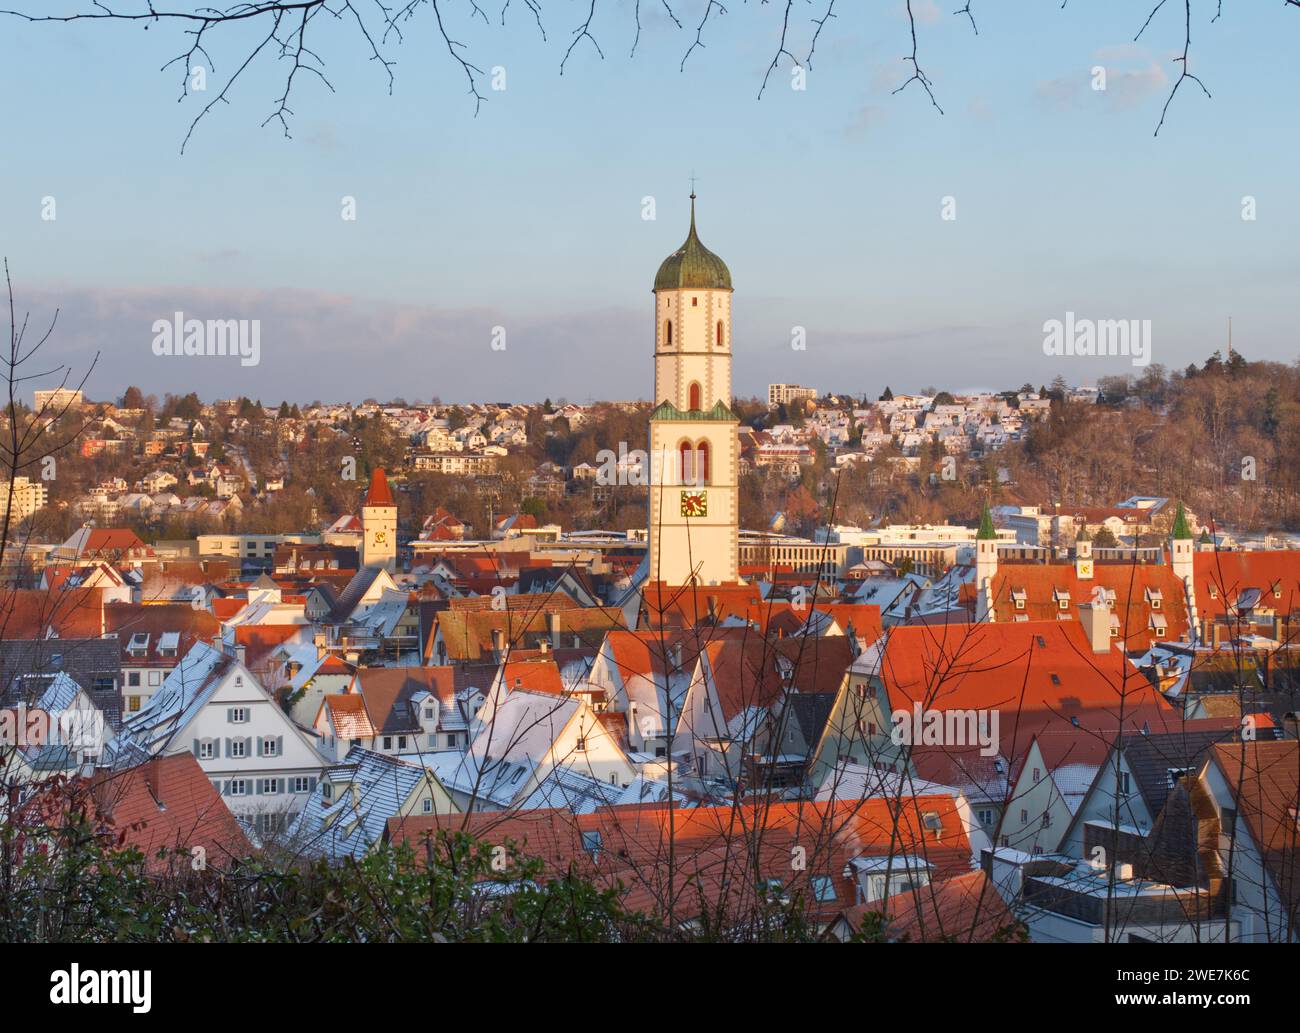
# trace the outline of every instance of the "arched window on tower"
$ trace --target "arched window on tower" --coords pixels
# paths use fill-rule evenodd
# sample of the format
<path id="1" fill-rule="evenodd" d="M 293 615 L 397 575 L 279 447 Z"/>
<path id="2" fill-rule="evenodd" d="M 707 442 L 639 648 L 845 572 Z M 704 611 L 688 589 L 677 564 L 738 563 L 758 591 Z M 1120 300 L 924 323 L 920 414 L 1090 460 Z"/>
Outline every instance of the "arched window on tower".
<path id="1" fill-rule="evenodd" d="M 701 403 L 701 388 L 699 382 L 692 382 L 689 388 L 689 400 L 688 409 L 692 411 L 700 410 L 702 406 Z"/>
<path id="2" fill-rule="evenodd" d="M 673 329 L 671 320 L 665 320 L 665 334 L 666 346 L 671 347 L 673 342 Z"/>
<path id="3" fill-rule="evenodd" d="M 707 441 L 700 441 L 696 450 L 696 472 L 699 484 L 710 484 L 710 448 Z"/>
<path id="4" fill-rule="evenodd" d="M 716 346 L 720 348 L 724 346 L 724 340 L 723 321 L 719 319 L 716 325 Z"/>
<path id="5" fill-rule="evenodd" d="M 694 475 L 694 452 L 689 442 L 683 441 L 680 446 L 680 484 L 687 485 L 693 483 Z"/>

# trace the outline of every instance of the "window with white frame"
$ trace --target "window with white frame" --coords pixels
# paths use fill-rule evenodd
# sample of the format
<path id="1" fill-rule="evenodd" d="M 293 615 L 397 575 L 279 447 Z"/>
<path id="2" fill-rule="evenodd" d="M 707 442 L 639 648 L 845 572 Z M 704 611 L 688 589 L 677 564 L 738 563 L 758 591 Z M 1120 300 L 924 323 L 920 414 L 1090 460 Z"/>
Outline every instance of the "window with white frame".
<path id="1" fill-rule="evenodd" d="M 198 759 L 213 759 L 215 755 L 214 741 L 209 739 L 207 740 L 200 740 L 198 744 Z"/>
<path id="2" fill-rule="evenodd" d="M 229 784 L 229 795 L 236 796 L 240 796 L 247 795 L 247 781 L 243 779 L 232 779 Z"/>
<path id="3" fill-rule="evenodd" d="M 247 723 L 249 720 L 249 712 L 247 707 L 233 707 L 228 709 L 227 718 L 229 723 Z"/>
<path id="4" fill-rule="evenodd" d="M 311 787 L 311 779 L 306 776 L 297 776 L 292 779 L 292 791 L 295 793 L 305 793 L 310 791 Z"/>
<path id="5" fill-rule="evenodd" d="M 246 756 L 246 745 L 244 740 L 240 739 L 230 740 L 228 754 L 231 758 L 242 758 Z"/>
<path id="6" fill-rule="evenodd" d="M 280 779 L 276 778 L 262 779 L 259 790 L 261 795 L 278 795 L 281 791 Z"/>
<path id="7" fill-rule="evenodd" d="M 261 751 L 260 754 L 263 757 L 274 757 L 279 755 L 279 744 L 276 737 L 261 737 L 260 742 Z"/>

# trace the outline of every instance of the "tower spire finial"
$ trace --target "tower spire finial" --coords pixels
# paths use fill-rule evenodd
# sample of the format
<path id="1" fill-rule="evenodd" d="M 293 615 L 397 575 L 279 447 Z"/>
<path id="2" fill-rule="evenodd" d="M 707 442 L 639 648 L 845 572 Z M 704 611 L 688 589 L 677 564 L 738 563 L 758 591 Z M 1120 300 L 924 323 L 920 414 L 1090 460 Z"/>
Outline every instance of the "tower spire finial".
<path id="1" fill-rule="evenodd" d="M 690 177 L 691 187 L 690 199 L 691 203 L 691 233 L 695 234 L 695 207 L 696 193 L 695 191 L 696 177 L 693 170 Z"/>

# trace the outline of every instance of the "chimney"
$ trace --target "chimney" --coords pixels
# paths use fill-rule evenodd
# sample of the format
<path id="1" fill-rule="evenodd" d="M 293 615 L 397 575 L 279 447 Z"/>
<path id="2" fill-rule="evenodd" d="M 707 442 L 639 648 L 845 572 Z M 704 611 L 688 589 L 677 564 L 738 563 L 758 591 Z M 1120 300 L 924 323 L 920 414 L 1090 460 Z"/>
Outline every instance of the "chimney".
<path id="1" fill-rule="evenodd" d="M 548 627 L 550 638 L 550 643 L 552 648 L 561 648 L 562 644 L 561 639 L 561 617 L 559 612 L 552 612 L 548 614 Z"/>
<path id="2" fill-rule="evenodd" d="M 1273 620 L 1273 637 L 1277 642 L 1281 643 L 1285 642 L 1283 628 L 1283 618 L 1281 614 L 1275 613 Z"/>
<path id="3" fill-rule="evenodd" d="M 1091 649 L 1095 653 L 1107 653 L 1111 652 L 1110 619 L 1111 611 L 1107 605 L 1094 603 L 1080 603 L 1081 622 L 1088 637 Z"/>
<path id="4" fill-rule="evenodd" d="M 162 756 L 156 755 L 146 762 L 144 766 L 143 777 L 146 787 L 160 810 L 165 809 L 162 787 Z"/>
<path id="5" fill-rule="evenodd" d="M 711 623 L 716 623 L 718 619 L 719 615 L 718 597 L 715 595 L 710 595 L 707 600 L 708 610 L 708 615 Z"/>
<path id="6" fill-rule="evenodd" d="M 538 643 L 541 654 L 545 656 L 549 654 L 551 646 L 550 640 L 546 638 L 541 638 Z"/>
<path id="7" fill-rule="evenodd" d="M 1214 620 L 1211 626 L 1211 641 L 1212 647 L 1216 650 L 1220 647 L 1222 627 L 1220 621 Z"/>
<path id="8" fill-rule="evenodd" d="M 492 648 L 495 658 L 499 662 L 502 658 L 505 651 L 505 638 L 503 629 L 497 628 L 493 628 L 491 634 Z"/>

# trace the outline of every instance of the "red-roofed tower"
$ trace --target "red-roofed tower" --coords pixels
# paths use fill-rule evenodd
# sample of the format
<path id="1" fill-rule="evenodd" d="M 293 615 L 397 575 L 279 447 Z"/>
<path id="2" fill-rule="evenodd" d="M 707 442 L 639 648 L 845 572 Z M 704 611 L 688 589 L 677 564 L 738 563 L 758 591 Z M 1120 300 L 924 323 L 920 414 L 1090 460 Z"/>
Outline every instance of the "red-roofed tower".
<path id="1" fill-rule="evenodd" d="M 362 528 L 361 563 L 363 567 L 377 566 L 393 572 L 396 568 L 397 509 L 385 472 L 381 467 L 373 471 L 362 512 Z"/>

